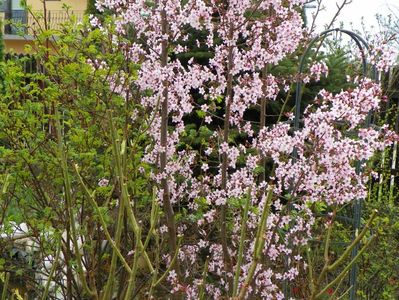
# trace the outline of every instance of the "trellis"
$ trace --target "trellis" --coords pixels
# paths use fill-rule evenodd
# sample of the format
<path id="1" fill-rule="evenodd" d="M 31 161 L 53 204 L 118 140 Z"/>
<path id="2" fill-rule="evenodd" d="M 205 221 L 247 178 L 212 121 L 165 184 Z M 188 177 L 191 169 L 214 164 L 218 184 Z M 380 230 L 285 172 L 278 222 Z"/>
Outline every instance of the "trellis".
<path id="1" fill-rule="evenodd" d="M 348 35 L 355 43 L 359 49 L 361 54 L 363 76 L 367 77 L 367 61 L 365 53 L 365 49 L 369 52 L 370 48 L 367 42 L 360 36 L 352 31 L 337 28 L 323 31 L 313 39 L 310 42 L 301 58 L 299 68 L 299 74 L 303 73 L 305 67 L 306 59 L 315 43 L 319 41 L 323 42 L 328 35 L 332 33 L 342 33 Z M 340 219 L 352 223 L 354 232 L 353 239 L 355 238 L 361 226 L 361 221 L 362 199 L 356 199 L 353 203 L 352 207 L 353 213 L 353 217 L 351 218 L 344 216 L 339 216 Z M 296 86 L 294 125 L 294 131 L 299 130 L 300 126 L 302 91 L 303 84 L 299 79 Z M 349 281 L 350 287 L 350 300 L 356 299 L 358 268 L 357 264 L 354 263 L 350 271 Z M 359 244 L 356 244 L 352 251 L 351 256 L 352 259 L 357 256 L 359 249 Z M 368 128 L 371 124 L 372 113 L 370 112 L 365 122 L 364 126 Z M 377 80 L 377 73 L 374 66 L 371 73 L 370 79 Z M 361 172 L 361 162 L 356 162 L 356 171 Z M 285 293 L 286 299 L 289 299 L 289 289 L 285 288 Z M 294 149 L 293 157 L 294 161 L 297 157 L 297 153 Z"/>

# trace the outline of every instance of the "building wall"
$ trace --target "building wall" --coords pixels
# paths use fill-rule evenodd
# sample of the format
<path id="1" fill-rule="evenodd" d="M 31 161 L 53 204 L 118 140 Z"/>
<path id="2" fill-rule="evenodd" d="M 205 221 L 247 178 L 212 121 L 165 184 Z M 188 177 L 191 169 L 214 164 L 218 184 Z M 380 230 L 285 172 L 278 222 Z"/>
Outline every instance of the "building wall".
<path id="1" fill-rule="evenodd" d="M 86 10 L 87 2 L 86 0 L 72 0 L 62 1 L 52 0 L 50 1 L 45 1 L 46 7 L 47 10 L 52 11 L 59 11 L 63 10 L 63 5 L 65 4 L 71 7 L 70 10 L 78 11 L 82 11 L 82 12 Z M 28 0 L 27 2 L 28 6 L 32 7 L 33 12 L 34 11 L 42 11 L 43 9 L 43 5 L 42 1 L 38 0 Z"/>
<path id="2" fill-rule="evenodd" d="M 65 3 L 69 8 L 69 14 L 74 14 L 79 22 L 82 18 L 87 6 L 87 0 L 66 0 L 62 1 L 54 0 L 47 0 L 45 2 L 47 14 L 46 15 L 46 19 L 50 29 L 59 29 L 61 24 L 68 20 L 67 12 L 63 7 Z M 25 38 L 17 35 L 11 35 L 4 34 L 4 41 L 6 52 L 25 53 L 24 49 L 27 44 L 33 45 L 32 36 L 34 31 L 39 31 L 39 27 L 44 28 L 44 21 L 43 17 L 37 20 L 27 13 L 25 22 L 27 23 L 28 29 Z M 41 0 L 27 0 L 27 5 L 31 8 L 33 12 L 43 12 L 44 7 Z M 5 13 L 0 11 L 0 19 L 5 20 Z M 4 26 L 2 26 L 3 34 L 4 32 Z"/>
<path id="3" fill-rule="evenodd" d="M 19 54 L 24 53 L 25 53 L 25 46 L 31 44 L 29 45 L 33 45 L 33 41 L 25 40 L 13 40 L 7 39 L 9 40 L 4 40 L 4 41 L 6 52 L 11 52 Z"/>

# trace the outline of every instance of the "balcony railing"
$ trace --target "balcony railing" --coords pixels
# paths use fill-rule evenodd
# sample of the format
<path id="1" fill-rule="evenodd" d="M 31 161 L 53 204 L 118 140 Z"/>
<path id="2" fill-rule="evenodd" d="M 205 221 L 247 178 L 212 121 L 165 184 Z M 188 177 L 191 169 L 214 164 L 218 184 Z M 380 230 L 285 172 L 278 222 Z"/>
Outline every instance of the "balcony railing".
<path id="1" fill-rule="evenodd" d="M 23 10 L 11 10 L 11 12 L 2 16 L 4 27 L 4 33 L 13 35 L 18 34 L 33 35 L 38 32 L 39 32 L 45 28 L 45 24 L 47 23 L 47 28 L 52 29 L 61 29 L 62 25 L 70 20 L 73 15 L 78 23 L 80 21 L 83 19 L 84 11 L 70 11 L 66 12 L 65 10 L 49 10 L 46 12 L 46 16 L 43 15 L 43 11 L 34 13 L 38 16 L 35 17 Z"/>

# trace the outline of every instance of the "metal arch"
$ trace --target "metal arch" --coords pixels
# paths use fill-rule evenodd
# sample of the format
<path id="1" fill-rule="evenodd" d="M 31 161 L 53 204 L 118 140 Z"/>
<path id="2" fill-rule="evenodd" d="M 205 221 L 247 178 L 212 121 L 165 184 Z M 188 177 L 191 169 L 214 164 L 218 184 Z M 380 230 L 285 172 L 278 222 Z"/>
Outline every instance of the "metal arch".
<path id="1" fill-rule="evenodd" d="M 365 54 L 365 50 L 370 51 L 370 48 L 367 42 L 359 35 L 351 31 L 338 28 L 323 31 L 316 37 L 312 39 L 301 58 L 299 68 L 299 75 L 303 72 L 305 66 L 306 58 L 314 44 L 321 39 L 333 32 L 339 32 L 344 33 L 350 37 L 355 42 L 361 53 L 363 76 L 367 76 L 367 60 Z M 298 81 L 296 87 L 295 107 L 294 124 L 294 131 L 299 130 L 299 121 L 301 112 L 302 88 L 302 82 Z M 355 199 L 353 206 L 353 218 L 352 220 L 355 233 L 359 230 L 361 223 L 361 199 Z M 350 283 L 350 300 L 356 300 L 356 289 L 358 268 L 356 262 L 351 268 L 349 281 Z M 351 256 L 352 260 L 358 254 L 359 245 L 356 245 L 352 251 Z M 368 114 L 365 125 L 367 128 L 371 123 L 371 113 Z M 371 75 L 372 80 L 376 80 L 376 68 L 373 67 Z M 357 162 L 355 171 L 360 172 L 360 162 Z M 294 150 L 293 155 L 293 159 L 296 160 L 297 156 L 296 148 Z M 289 298 L 289 289 L 285 287 L 286 296 Z"/>
<path id="2" fill-rule="evenodd" d="M 322 38 L 328 35 L 333 32 L 341 32 L 346 34 L 351 37 L 358 47 L 361 53 L 362 59 L 363 75 L 366 76 L 367 74 L 367 61 L 365 56 L 364 47 L 368 52 L 370 48 L 366 41 L 359 35 L 351 31 L 338 28 L 331 29 L 321 32 L 316 38 L 312 39 L 301 58 L 300 63 L 299 69 L 299 73 L 302 73 L 305 66 L 305 60 L 311 49 L 314 44 Z M 300 104 L 301 104 L 302 96 L 301 90 L 302 88 L 302 82 L 298 81 L 296 88 L 295 107 L 294 130 L 298 130 L 299 128 Z M 375 68 L 372 73 L 372 79 L 376 79 Z"/>

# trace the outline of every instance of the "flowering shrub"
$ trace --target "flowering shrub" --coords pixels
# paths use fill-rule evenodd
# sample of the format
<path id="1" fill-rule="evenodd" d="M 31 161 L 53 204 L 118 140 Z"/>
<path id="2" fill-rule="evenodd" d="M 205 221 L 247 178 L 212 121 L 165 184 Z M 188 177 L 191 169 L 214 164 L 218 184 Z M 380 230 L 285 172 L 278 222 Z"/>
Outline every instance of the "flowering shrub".
<path id="1" fill-rule="evenodd" d="M 349 130 L 359 130 L 370 111 L 378 110 L 381 94 L 380 86 L 367 79 L 357 82 L 357 88 L 334 95 L 321 90 L 316 105 L 306 108 L 303 129 L 291 134 L 289 124 L 280 123 L 270 128 L 265 127 L 264 116 L 260 116 L 261 128 L 257 130 L 243 118 L 245 113 L 252 106 L 275 100 L 280 89 L 279 80 L 267 72 L 267 66 L 277 64 L 286 55 L 294 51 L 302 38 L 302 21 L 298 12 L 303 1 L 272 2 L 268 1 L 204 1 L 196 0 L 185 4 L 175 1 L 146 2 L 138 1 L 134 3 L 97 1 L 98 10 L 110 9 L 116 12 L 116 26 L 118 34 L 125 34 L 130 27 L 134 27 L 136 39 L 126 45 L 129 57 L 141 64 L 137 84 L 142 93 L 150 91 L 148 95 L 141 98 L 143 106 L 151 110 L 157 119 L 150 131 L 155 146 L 146 151 L 145 160 L 158 168 L 151 176 L 158 187 L 157 198 L 164 211 L 168 230 L 169 252 L 164 259 L 170 264 L 173 256 L 178 253 L 168 277 L 173 293 L 182 292 L 190 299 L 195 299 L 204 294 L 217 298 L 228 295 L 243 298 L 249 295 L 270 299 L 283 298 L 281 290 L 282 282 L 294 280 L 299 268 L 306 268 L 301 256 L 302 250 L 312 236 L 313 215 L 309 203 L 323 202 L 331 206 L 341 205 L 365 197 L 368 174 L 356 171 L 354 161 L 366 162 L 377 151 L 382 149 L 392 141 L 384 130 L 363 129 L 356 138 L 346 137 L 345 132 Z M 213 104 L 217 99 L 223 99 L 224 127 L 208 138 L 206 151 L 179 149 L 180 138 L 185 131 L 184 117 L 195 110 L 194 89 L 206 104 L 199 105 L 205 116 L 205 123 L 213 125 L 212 114 L 218 111 Z M 169 51 L 179 54 L 188 51 L 181 43 L 189 38 L 189 29 L 206 32 L 206 40 L 196 40 L 197 45 L 203 45 L 214 54 L 206 66 L 197 64 L 195 59 L 189 59 L 187 66 L 178 59 L 171 60 L 168 55 Z M 321 74 L 329 75 L 325 63 L 311 65 L 310 72 L 318 81 Z M 246 137 L 246 142 L 237 145 L 229 138 L 234 127 Z M 263 170 L 266 161 L 271 161 L 272 171 Z M 181 221 L 176 220 L 176 209 L 185 216 Z M 198 173 L 194 167 L 200 162 L 201 169 Z M 168 130 L 169 121 L 173 126 L 173 131 Z M 178 236 L 182 236 L 182 242 L 178 245 Z M 189 245 L 185 241 L 185 236 L 190 239 Z"/>
<path id="2" fill-rule="evenodd" d="M 50 75 L 58 74 L 57 63 L 68 69 L 84 69 L 83 77 L 76 83 L 72 77 L 49 80 L 57 105 L 45 99 L 64 112 L 61 126 L 58 110 L 51 111 L 56 143 L 49 143 L 62 167 L 51 164 L 54 169 L 63 171 L 52 197 L 60 197 L 67 208 L 66 216 L 69 239 L 65 245 L 73 250 L 65 256 L 76 260 L 82 296 L 109 299 L 113 296 L 129 299 L 135 296 L 161 298 L 166 294 L 177 294 L 189 299 L 218 299 L 231 297 L 237 299 L 284 299 L 283 285 L 290 285 L 309 267 L 305 257 L 316 219 L 314 204 L 321 204 L 333 210 L 331 220 L 338 208 L 356 199 L 365 199 L 368 174 L 355 166 L 357 160 L 363 167 L 376 151 L 382 150 L 397 137 L 386 128 L 361 128 L 370 112 L 378 111 L 382 96 L 381 87 L 367 78 L 354 81 L 355 88 L 335 94 L 322 90 L 313 103 L 305 109 L 302 129 L 292 132 L 289 120 L 266 127 L 266 103 L 277 99 L 280 90 L 286 89 L 286 82 L 269 73 L 268 69 L 296 50 L 303 39 L 303 26 L 300 11 L 305 1 L 196 0 L 188 1 L 106 1 L 98 0 L 96 9 L 115 15 L 103 21 L 91 16 L 91 32 L 84 32 L 97 43 L 107 37 L 105 54 L 94 47 L 86 53 L 77 52 L 78 63 L 66 64 L 74 59 L 64 47 L 65 59 L 47 61 Z M 91 122 L 104 131 L 99 143 L 95 132 L 91 132 L 85 146 L 92 140 L 99 157 L 108 159 L 92 183 L 85 178 L 94 175 L 90 160 L 80 153 L 77 135 L 67 130 L 82 132 L 81 126 Z M 313 299 L 334 291 L 324 275 L 333 270 L 345 259 L 353 246 L 360 243 L 370 225 L 366 227 L 337 262 L 330 262 L 326 243 L 326 265 L 319 280 L 310 280 L 306 297 Z M 97 266 L 108 259 L 96 256 L 93 244 L 100 237 L 109 243 L 111 254 L 106 280 L 87 271 L 85 266 Z M 186 120 L 195 113 L 204 118 L 201 127 L 206 137 L 198 148 L 182 143 L 188 128 Z M 179 55 L 190 52 L 185 43 L 194 37 L 196 44 L 213 54 L 207 63 L 201 63 L 194 57 L 184 61 Z M 310 67 L 311 76 L 318 80 L 322 74 L 328 76 L 328 68 L 321 62 Z M 245 120 L 245 113 L 253 107 L 260 107 L 259 123 Z M 66 286 L 72 289 L 72 266 L 64 261 L 69 271 Z M 63 99 L 71 96 L 64 86 L 75 88 L 79 86 L 70 103 Z M 84 238 L 89 250 L 80 249 L 77 242 Z M 84 113 L 76 113 L 74 105 L 83 105 Z M 327 226 L 331 235 L 333 219 Z M 95 82 L 96 91 L 86 82 Z M 76 114 L 81 122 L 74 124 Z M 71 183 L 71 171 L 76 175 Z"/>

